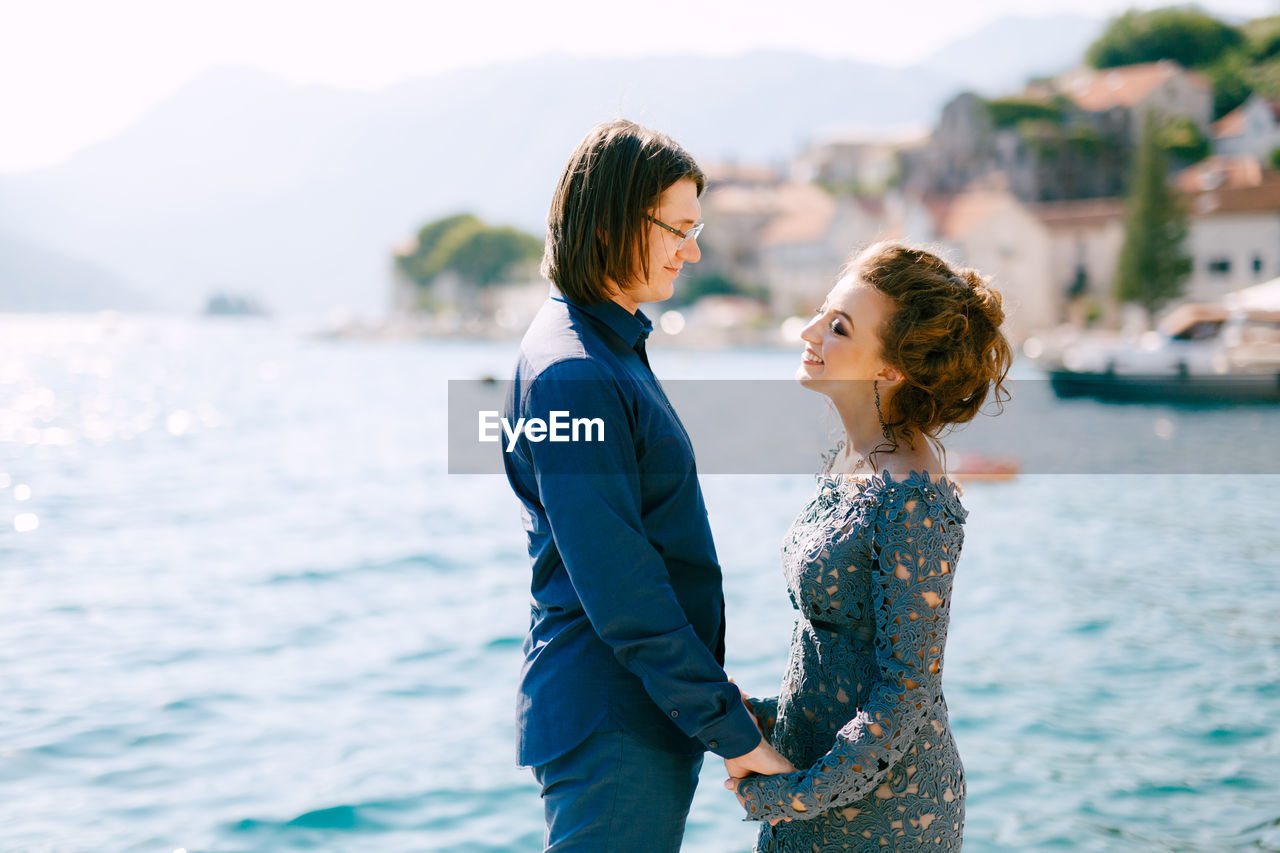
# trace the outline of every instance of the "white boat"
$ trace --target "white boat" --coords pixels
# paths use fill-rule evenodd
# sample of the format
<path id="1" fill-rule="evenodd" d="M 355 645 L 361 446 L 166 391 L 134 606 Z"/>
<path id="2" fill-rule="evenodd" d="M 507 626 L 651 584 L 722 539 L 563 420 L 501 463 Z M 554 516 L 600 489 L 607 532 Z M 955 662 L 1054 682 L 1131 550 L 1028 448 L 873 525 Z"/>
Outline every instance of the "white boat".
<path id="1" fill-rule="evenodd" d="M 1192 402 L 1280 402 L 1280 279 L 1230 294 L 1221 303 L 1187 303 L 1179 306 L 1162 319 L 1157 328 L 1135 340 L 1085 341 L 1063 348 L 1058 362 L 1047 369 L 1054 392 L 1061 397 L 1089 396 L 1114 400 Z"/>

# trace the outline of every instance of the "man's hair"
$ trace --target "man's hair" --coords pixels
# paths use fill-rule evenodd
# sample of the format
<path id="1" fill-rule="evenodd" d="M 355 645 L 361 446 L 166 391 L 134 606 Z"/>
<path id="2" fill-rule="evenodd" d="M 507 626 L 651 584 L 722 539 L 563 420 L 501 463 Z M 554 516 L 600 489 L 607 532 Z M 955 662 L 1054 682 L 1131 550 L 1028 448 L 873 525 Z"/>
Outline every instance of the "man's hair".
<path id="1" fill-rule="evenodd" d="M 548 229 L 541 271 L 569 300 L 592 305 L 609 298 L 606 277 L 625 289 L 636 274 L 647 279 L 649 249 L 646 216 L 666 189 L 681 179 L 694 179 L 700 196 L 707 180 L 692 156 L 666 135 L 621 119 L 594 126 L 572 153 L 557 185 L 547 220 Z"/>

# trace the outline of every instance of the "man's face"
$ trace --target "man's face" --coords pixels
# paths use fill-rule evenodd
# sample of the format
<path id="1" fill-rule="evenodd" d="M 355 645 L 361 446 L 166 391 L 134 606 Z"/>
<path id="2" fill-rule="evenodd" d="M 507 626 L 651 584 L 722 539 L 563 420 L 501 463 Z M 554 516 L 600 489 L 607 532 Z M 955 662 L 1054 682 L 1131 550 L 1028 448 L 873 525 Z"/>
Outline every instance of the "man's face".
<path id="1" fill-rule="evenodd" d="M 695 263 L 701 258 L 696 239 L 687 240 L 678 251 L 674 248 L 682 239 L 658 225 L 646 220 L 642 225 L 648 229 L 648 276 L 644 279 L 638 265 L 635 277 L 615 300 L 633 313 L 640 303 L 661 301 L 673 296 L 675 282 L 684 263 Z M 676 182 L 663 192 L 654 208 L 649 211 L 650 216 L 682 231 L 687 231 L 701 220 L 701 212 L 696 183 L 689 177 Z"/>

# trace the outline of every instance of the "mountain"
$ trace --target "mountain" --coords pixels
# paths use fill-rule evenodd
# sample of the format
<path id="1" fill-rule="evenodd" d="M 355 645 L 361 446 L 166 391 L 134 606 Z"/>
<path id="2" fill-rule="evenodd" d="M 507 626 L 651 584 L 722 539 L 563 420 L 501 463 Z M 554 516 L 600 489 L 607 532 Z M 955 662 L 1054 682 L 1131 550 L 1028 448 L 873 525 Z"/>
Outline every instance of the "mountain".
<path id="1" fill-rule="evenodd" d="M 835 128 L 929 125 L 944 102 L 967 83 L 937 62 L 900 70 L 795 53 L 759 52 L 732 58 L 665 56 L 642 59 L 591 59 L 550 56 L 411 80 L 371 93 L 291 84 L 264 72 L 240 68 L 218 68 L 198 76 L 120 134 L 46 170 L 0 177 L 0 230 L 85 258 L 111 270 L 168 309 L 196 310 L 211 290 L 234 290 L 288 312 L 318 312 L 340 305 L 368 313 L 387 305 L 391 249 L 429 219 L 464 210 L 540 233 L 547 204 L 564 159 L 589 126 L 622 115 L 667 131 L 703 161 L 731 160 L 785 164 L 804 144 Z M 1009 73 L 1010 62 L 972 46 L 968 74 Z M 1021 41 L 1039 41 L 1044 56 L 1064 25 L 1048 24 L 1036 38 L 1019 29 Z M 1003 39 L 1002 30 L 969 39 Z"/>
<path id="2" fill-rule="evenodd" d="M 1105 26 L 1105 21 L 1074 15 L 1058 15 L 1044 18 L 1004 17 L 985 26 L 969 36 L 957 40 L 935 52 L 914 68 L 918 72 L 947 77 L 964 87 L 990 97 L 1019 91 L 1030 77 L 1054 75 L 1082 63 L 1087 47 L 1100 36 Z"/>
<path id="3" fill-rule="evenodd" d="M 143 310 L 151 307 L 151 301 L 133 291 L 115 276 L 91 263 L 6 234 L 0 234 L 0 312 L 50 311 L 80 311 L 110 309 L 125 310 Z"/>

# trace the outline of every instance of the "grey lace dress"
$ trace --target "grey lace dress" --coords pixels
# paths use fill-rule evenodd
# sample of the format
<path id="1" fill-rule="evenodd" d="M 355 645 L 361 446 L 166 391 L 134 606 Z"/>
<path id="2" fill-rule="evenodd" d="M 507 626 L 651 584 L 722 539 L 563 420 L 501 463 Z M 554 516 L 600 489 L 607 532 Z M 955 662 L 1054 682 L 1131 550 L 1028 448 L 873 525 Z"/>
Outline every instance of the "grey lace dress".
<path id="1" fill-rule="evenodd" d="M 963 541 L 962 525 L 967 515 L 954 484 L 917 471 L 898 481 L 886 471 L 859 483 L 827 475 L 834 451 L 818 479 L 816 492 L 789 529 L 782 550 L 785 577 L 793 605 L 800 611 L 791 641 L 790 658 L 779 697 L 749 702 L 768 740 L 800 770 L 791 774 L 747 778 L 738 784 L 750 819 L 792 818 L 773 826 L 762 822 L 755 850 L 815 853 L 834 851 L 959 851 L 964 817 L 965 787 L 963 767 L 951 734 L 941 681 L 953 575 Z"/>

